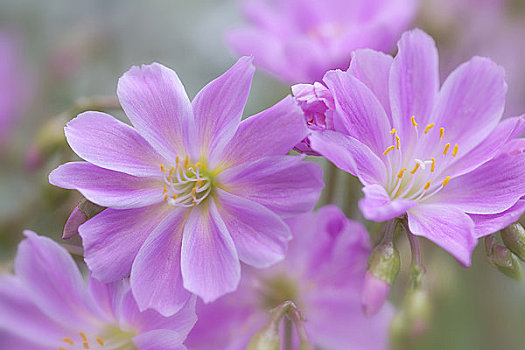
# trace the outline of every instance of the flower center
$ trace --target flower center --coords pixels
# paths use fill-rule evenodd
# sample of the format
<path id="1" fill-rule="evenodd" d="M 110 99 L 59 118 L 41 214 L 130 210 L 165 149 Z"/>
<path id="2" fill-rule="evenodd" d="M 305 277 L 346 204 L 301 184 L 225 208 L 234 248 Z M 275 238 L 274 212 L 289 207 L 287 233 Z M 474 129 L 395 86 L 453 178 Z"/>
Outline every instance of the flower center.
<path id="1" fill-rule="evenodd" d="M 202 168 L 202 164 L 198 162 L 194 164 L 190 164 L 188 155 L 182 163 L 177 155 L 175 166 L 168 169 L 161 163 L 161 170 L 164 174 L 164 180 L 165 184 L 163 189 L 164 199 L 169 205 L 176 207 L 191 207 L 196 206 L 206 199 L 210 193 L 212 188 L 210 178 Z"/>
<path id="2" fill-rule="evenodd" d="M 389 182 L 386 187 L 392 198 L 404 198 L 418 201 L 422 201 L 432 196 L 441 190 L 447 185 L 451 178 L 442 173 L 458 154 L 458 145 L 451 146 L 449 142 L 445 142 L 445 131 L 444 127 L 436 128 L 434 123 L 427 125 L 421 133 L 414 115 L 411 119 L 414 142 L 403 149 L 401 140 L 395 128 L 390 131 L 393 139 L 393 145 L 387 147 L 383 153 L 390 165 L 389 170 Z"/>
<path id="3" fill-rule="evenodd" d="M 262 281 L 262 287 L 260 291 L 261 296 L 262 305 L 265 310 L 272 309 L 286 301 L 292 301 L 297 304 L 298 302 L 298 287 L 296 282 L 283 273 L 268 279 Z"/>
<path id="4" fill-rule="evenodd" d="M 81 350 L 88 349 L 111 350 L 137 350 L 131 339 L 131 335 L 122 331 L 117 328 L 113 329 L 110 329 L 101 335 L 93 335 L 87 334 L 81 331 L 73 337 L 66 337 L 62 338 L 63 345 L 58 348 L 58 350 Z"/>

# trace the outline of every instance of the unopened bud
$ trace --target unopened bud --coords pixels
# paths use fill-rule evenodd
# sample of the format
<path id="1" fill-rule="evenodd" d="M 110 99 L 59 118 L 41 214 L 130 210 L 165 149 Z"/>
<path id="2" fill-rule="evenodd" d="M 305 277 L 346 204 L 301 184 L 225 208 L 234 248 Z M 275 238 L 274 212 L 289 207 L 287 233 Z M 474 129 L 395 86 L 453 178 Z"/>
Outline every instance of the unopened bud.
<path id="1" fill-rule="evenodd" d="M 62 115 L 49 120 L 42 128 L 41 128 L 36 137 L 36 139 L 33 145 L 31 145 L 25 156 L 25 165 L 27 170 L 34 171 L 38 169 L 45 161 L 49 157 L 59 149 L 67 149 L 67 144 L 64 135 L 64 127 L 67 119 Z"/>
<path id="2" fill-rule="evenodd" d="M 501 231 L 501 236 L 502 240 L 506 247 L 512 251 L 520 260 L 525 261 L 525 230 L 520 223 L 514 223 L 509 226 Z"/>
<path id="3" fill-rule="evenodd" d="M 361 304 L 363 311 L 367 316 L 371 316 L 377 313 L 383 306 L 390 291 L 390 285 L 383 280 L 376 277 L 371 273 L 368 270 L 365 275 L 364 286 L 362 291 L 361 300 Z"/>
<path id="4" fill-rule="evenodd" d="M 88 220 L 101 212 L 105 208 L 97 205 L 85 199 L 83 199 L 75 208 L 69 217 L 64 227 L 62 239 L 69 239 L 78 234 L 78 227 Z"/>
<path id="5" fill-rule="evenodd" d="M 493 236 L 487 236 L 485 239 L 485 245 L 487 257 L 490 262 L 501 272 L 507 276 L 516 280 L 521 281 L 522 279 L 522 273 L 521 266 L 519 262 L 515 256 L 510 250 L 505 247 L 496 244 L 495 240 Z"/>

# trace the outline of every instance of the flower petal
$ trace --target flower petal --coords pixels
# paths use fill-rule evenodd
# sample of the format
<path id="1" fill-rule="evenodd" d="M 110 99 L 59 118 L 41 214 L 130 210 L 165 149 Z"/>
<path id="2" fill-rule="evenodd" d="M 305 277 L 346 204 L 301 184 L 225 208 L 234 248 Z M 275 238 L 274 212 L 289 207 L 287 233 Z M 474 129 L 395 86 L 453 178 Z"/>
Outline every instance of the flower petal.
<path id="1" fill-rule="evenodd" d="M 16 274 L 25 285 L 27 291 L 32 291 L 31 296 L 36 305 L 49 315 L 53 315 L 54 319 L 64 325 L 68 325 L 74 328 L 83 329 L 89 325 L 89 319 L 93 317 L 94 310 L 88 296 L 86 285 L 78 268 L 74 261 L 67 251 L 49 238 L 38 235 L 30 231 L 23 231 L 27 238 L 19 244 L 14 264 Z"/>
<path id="2" fill-rule="evenodd" d="M 248 118 L 241 123 L 236 133 L 226 149 L 221 161 L 225 166 L 233 164 L 239 164 L 259 158 L 263 156 L 278 155 L 284 155 L 307 136 L 308 132 L 302 111 L 295 101 L 289 96 L 272 107 L 258 114 Z"/>
<path id="3" fill-rule="evenodd" d="M 158 329 L 143 333 L 136 336 L 132 339 L 134 344 L 141 350 L 184 350 L 188 349 L 182 344 L 186 337 L 175 331 L 162 329 Z"/>
<path id="4" fill-rule="evenodd" d="M 180 310 L 186 303 L 190 295 L 183 287 L 181 271 L 181 248 L 182 238 L 187 212 L 183 209 L 173 209 L 171 213 L 159 224 L 146 240 L 138 253 L 132 266 L 130 281 L 133 294 L 140 310 L 153 309 L 165 316 L 171 316 Z"/>
<path id="5" fill-rule="evenodd" d="M 217 175 L 216 178 L 226 191 L 259 203 L 279 215 L 284 216 L 291 216 L 310 211 L 318 200 L 323 184 L 321 167 L 311 162 L 303 162 L 301 156 L 274 156 L 262 158 L 251 163 L 245 163 L 237 167 L 228 169 Z"/>
<path id="6" fill-rule="evenodd" d="M 472 149 L 489 135 L 500 121 L 504 109 L 507 86 L 504 79 L 505 74 L 503 68 L 497 65 L 488 58 L 475 57 L 461 65 L 453 72 L 449 76 L 444 83 L 438 96 L 434 113 L 434 120 L 437 125 L 445 128 L 445 138 L 448 142 L 460 145 L 458 150 L 464 154 Z"/>
<path id="7" fill-rule="evenodd" d="M 485 163 L 473 171 L 458 177 L 452 179 L 445 188 L 429 199 L 430 203 L 443 203 L 447 205 L 452 205 L 470 214 L 496 214 L 505 211 L 515 204 L 519 199 L 525 195 L 525 174 L 523 170 L 525 167 L 525 152 L 513 155 L 503 154 Z"/>
<path id="8" fill-rule="evenodd" d="M 350 135 L 366 145 L 377 154 L 381 154 L 386 148 L 391 145 L 391 137 L 389 133 L 391 126 L 386 113 L 378 99 L 366 85 L 348 72 L 335 71 L 331 71 L 325 74 L 324 80 L 327 85 L 334 96 L 337 112 L 334 116 L 334 123 L 337 130 L 345 130 Z"/>
<path id="9" fill-rule="evenodd" d="M 425 204 L 408 211 L 408 222 L 410 231 L 415 235 L 422 236 L 430 240 L 451 254 L 464 266 L 469 267 L 471 263 L 471 258 L 472 252 L 478 241 L 474 238 L 474 224 L 471 218 L 460 210 L 456 208 L 439 205 L 431 205 Z"/>
<path id="10" fill-rule="evenodd" d="M 133 209 L 120 210 L 106 209 L 79 227 L 79 234 L 81 235 L 84 249 L 84 259 L 94 277 L 106 283 L 118 280 L 129 276 L 132 264 L 139 250 L 147 238 L 172 208 L 164 203 L 157 205 Z"/>
<path id="11" fill-rule="evenodd" d="M 182 273 L 185 288 L 201 297 L 207 303 L 215 300 L 221 296 L 236 289 L 240 279 L 240 263 L 234 243 L 218 211 L 214 201 L 210 199 L 207 207 L 201 205 L 192 209 L 184 230 L 182 246 L 182 257 L 181 261 Z"/>
<path id="12" fill-rule="evenodd" d="M 525 199 L 522 198 L 508 210 L 497 214 L 481 215 L 471 214 L 470 216 L 475 225 L 474 232 L 476 238 L 480 238 L 496 232 L 504 228 L 517 221 L 522 216 L 525 211 Z"/>
<path id="13" fill-rule="evenodd" d="M 411 116 L 415 116 L 417 122 L 425 126 L 431 122 L 431 116 L 439 86 L 438 55 L 434 40 L 421 30 L 416 29 L 404 33 L 398 43 L 398 52 L 391 67 L 389 84 L 391 109 L 393 122 L 401 138 L 408 145 L 412 132 Z"/>
<path id="14" fill-rule="evenodd" d="M 359 178 L 364 185 L 380 183 L 381 184 L 386 182 L 387 175 L 387 171 L 384 163 L 369 147 L 352 137 L 344 135 L 340 133 L 331 131 L 323 131 L 325 132 L 314 133 L 309 137 L 312 149 L 325 157 L 339 168 Z"/>
<path id="15" fill-rule="evenodd" d="M 220 204 L 219 212 L 232 238 L 239 255 L 240 260 L 249 265 L 261 268 L 270 266 L 283 259 L 287 249 L 287 243 L 291 238 L 291 234 L 287 225 L 275 214 L 263 206 L 247 199 L 234 195 L 217 188 L 217 197 Z"/>
<path id="16" fill-rule="evenodd" d="M 192 103 L 201 146 L 201 150 L 205 152 L 212 159 L 217 155 L 222 153 L 223 149 L 237 131 L 249 93 L 255 69 L 252 63 L 253 58 L 249 57 L 243 57 L 226 72 L 219 77 L 208 84 L 198 93 Z"/>
<path id="17" fill-rule="evenodd" d="M 142 178 L 98 167 L 87 162 L 71 162 L 62 165 L 51 172 L 49 176 L 49 182 L 53 185 L 68 189 L 76 189 L 85 197 L 90 201 L 101 206 L 117 209 L 124 209 L 142 207 L 162 202 L 163 198 L 162 190 L 163 184 L 160 178 Z"/>
<path id="18" fill-rule="evenodd" d="M 376 184 L 363 187 L 363 191 L 366 197 L 359 201 L 359 206 L 364 216 L 367 220 L 371 220 L 379 222 L 389 220 L 397 217 L 403 214 L 417 205 L 416 201 L 401 198 L 397 199 L 391 200 L 385 189 L 381 185 Z"/>
<path id="19" fill-rule="evenodd" d="M 69 144 L 75 153 L 89 162 L 100 167 L 137 176 L 160 176 L 160 164 L 165 162 L 143 137 L 138 134 L 133 128 L 104 113 L 98 112 L 85 112 L 66 124 L 65 134 Z"/>
<path id="20" fill-rule="evenodd" d="M 393 125 L 390 113 L 389 86 L 388 84 L 389 80 L 390 69 L 393 62 L 392 56 L 385 54 L 381 52 L 368 49 L 361 49 L 353 52 L 350 67 L 348 72 L 357 78 L 370 89 L 381 103 L 389 118 L 391 125 Z"/>
<path id="21" fill-rule="evenodd" d="M 174 162 L 176 155 L 184 156 L 187 152 L 190 141 L 194 136 L 194 125 L 192 107 L 184 88 L 176 73 L 172 70 L 157 63 L 140 67 L 134 66 L 119 79 L 117 93 L 120 102 L 129 119 L 141 136 L 149 142 L 162 156 Z"/>

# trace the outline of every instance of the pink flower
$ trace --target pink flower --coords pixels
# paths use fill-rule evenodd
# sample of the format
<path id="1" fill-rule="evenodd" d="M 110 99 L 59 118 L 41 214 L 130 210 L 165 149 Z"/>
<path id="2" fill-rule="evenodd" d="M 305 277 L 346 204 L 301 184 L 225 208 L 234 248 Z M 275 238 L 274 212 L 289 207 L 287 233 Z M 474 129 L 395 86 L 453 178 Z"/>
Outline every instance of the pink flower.
<path id="1" fill-rule="evenodd" d="M 94 277 L 104 282 L 114 281 L 130 275 L 131 287 L 140 309 L 154 308 L 164 315 L 175 313 L 194 292 L 208 302 L 236 289 L 240 278 L 240 261 L 255 267 L 267 267 L 283 259 L 290 233 L 282 218 L 299 214 L 312 209 L 323 185 L 321 169 L 317 165 L 285 154 L 308 133 L 301 110 L 289 96 L 271 108 L 241 122 L 241 117 L 248 96 L 254 69 L 250 58 L 243 57 L 226 73 L 210 83 L 190 102 L 175 72 L 159 64 L 132 68 L 119 81 L 117 95 L 134 128 L 120 122 L 106 114 L 95 112 L 83 113 L 66 126 L 66 137 L 73 150 L 89 162 L 74 162 L 63 165 L 51 173 L 49 182 L 60 187 L 79 190 L 89 201 L 108 208 L 79 227 L 85 251 L 85 259 Z"/>
<path id="2" fill-rule="evenodd" d="M 252 269 L 245 273 L 237 291 L 220 299 L 212 304 L 199 304 L 197 308 L 199 320 L 188 337 L 187 344 L 192 350 L 211 350 L 215 349 L 238 350 L 245 349 L 250 339 L 269 319 L 268 311 L 285 301 L 292 301 L 297 305 L 305 319 L 304 327 L 314 348 L 331 349 L 375 350 L 388 348 L 388 328 L 393 312 L 389 304 L 373 317 L 366 317 L 361 308 L 361 291 L 363 287 L 368 257 L 370 253 L 370 244 L 367 232 L 361 224 L 345 218 L 342 212 L 336 206 L 325 206 L 315 213 L 310 213 L 286 220 L 291 228 L 293 236 L 286 259 L 273 267 L 265 270 Z M 293 347 L 297 349 L 297 338 Z"/>
<path id="3" fill-rule="evenodd" d="M 254 55 L 256 64 L 270 72 L 279 79 L 291 83 L 320 81 L 326 71 L 337 68 L 346 69 L 349 64 L 350 52 L 359 48 L 371 48 L 379 50 L 390 51 L 399 35 L 406 29 L 412 20 L 417 6 L 417 0 L 382 0 L 378 1 L 356 0 L 248 0 L 244 9 L 251 26 L 230 31 L 228 39 L 235 52 L 241 55 Z"/>
<path id="4" fill-rule="evenodd" d="M 90 277 L 87 286 L 76 264 L 67 251 L 48 238 L 26 231 L 27 238 L 20 243 L 15 260 L 15 275 L 0 274 L 0 349 L 33 350 L 113 349 L 166 350 L 185 350 L 183 342 L 196 321 L 195 308 L 195 298 L 189 299 L 172 317 L 164 317 L 152 310 L 140 312 L 132 295 L 127 280 L 105 285 Z"/>

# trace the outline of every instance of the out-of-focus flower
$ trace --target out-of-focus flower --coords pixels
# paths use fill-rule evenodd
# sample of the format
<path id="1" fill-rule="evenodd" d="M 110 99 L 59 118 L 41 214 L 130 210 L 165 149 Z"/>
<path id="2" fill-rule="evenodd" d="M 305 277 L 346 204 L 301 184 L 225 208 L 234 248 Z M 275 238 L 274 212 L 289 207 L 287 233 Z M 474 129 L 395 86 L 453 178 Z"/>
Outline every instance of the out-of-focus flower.
<path id="1" fill-rule="evenodd" d="M 284 155 L 308 133 L 300 109 L 290 96 L 271 108 L 240 123 L 254 71 L 250 58 L 244 57 L 224 74 L 210 83 L 190 102 L 175 72 L 159 64 L 133 68 L 120 79 L 117 92 L 122 106 L 135 128 L 122 123 L 107 114 L 92 112 L 83 113 L 66 126 L 66 136 L 71 148 L 89 162 L 74 162 L 62 165 L 50 174 L 50 182 L 60 187 L 79 190 L 88 200 L 107 209 L 78 228 L 84 247 L 86 261 L 94 277 L 106 282 L 117 280 L 131 274 L 131 287 L 140 309 L 154 308 L 166 316 L 177 311 L 194 292 L 208 302 L 236 289 L 240 278 L 240 261 L 256 267 L 268 267 L 284 257 L 290 233 L 282 218 L 299 214 L 313 209 L 323 185 L 321 169 L 316 164 L 302 161 L 302 157 Z"/>
<path id="2" fill-rule="evenodd" d="M 523 117 L 509 118 L 501 121 L 505 102 L 506 87 L 503 69 L 487 58 L 474 57 L 451 73 L 440 89 L 438 67 L 438 56 L 433 39 L 418 29 L 404 34 L 398 44 L 399 52 L 395 58 L 372 50 L 360 50 L 354 53 L 351 67 L 348 72 L 332 71 L 326 74 L 324 81 L 334 97 L 336 108 L 334 115 L 335 131 L 314 132 L 309 138 L 313 149 L 327 158 L 340 168 L 358 177 L 364 185 L 365 198 L 358 203 L 366 219 L 377 221 L 387 220 L 407 214 L 409 230 L 414 234 L 426 237 L 450 253 L 465 266 L 470 265 L 472 251 L 479 237 L 489 234 L 512 223 L 517 214 L 523 213 L 524 207 L 521 197 L 525 194 L 525 155 L 520 140 L 509 141 L 524 131 L 525 123 Z"/>
<path id="3" fill-rule="evenodd" d="M 375 317 L 366 317 L 361 309 L 361 297 L 368 256 L 371 250 L 368 235 L 361 224 L 347 219 L 336 206 L 322 207 L 317 213 L 306 214 L 287 220 L 291 228 L 293 236 L 286 259 L 270 269 L 262 270 L 251 269 L 249 273 L 245 273 L 237 291 L 218 300 L 212 304 L 198 304 L 197 310 L 199 321 L 188 337 L 187 343 L 190 348 L 197 350 L 226 349 L 230 350 L 245 349 L 251 337 L 264 326 L 269 318 L 268 311 L 285 301 L 293 301 L 301 312 L 305 320 L 304 325 L 310 341 L 316 348 L 331 349 L 387 349 L 388 325 L 392 315 L 392 308 L 384 307 Z"/>
<path id="4" fill-rule="evenodd" d="M 377 1 L 355 0 L 248 0 L 244 7 L 245 15 L 252 25 L 248 27 L 233 30 L 229 33 L 228 40 L 235 52 L 241 55 L 254 55 L 256 64 L 261 66 L 281 80 L 291 83 L 308 83 L 320 80 L 329 69 L 348 69 L 350 54 L 354 49 L 369 48 L 386 51 L 390 51 L 398 37 L 411 23 L 417 7 L 417 0 L 383 0 Z"/>
<path id="5" fill-rule="evenodd" d="M 0 30 L 0 147 L 5 145 L 20 113 L 21 113 L 28 95 L 27 76 L 22 67 L 21 47 L 19 38 L 13 31 L 7 30 Z"/>
<path id="6" fill-rule="evenodd" d="M 0 276 L 0 349 L 60 350 L 87 349 L 158 350 L 180 350 L 185 349 L 183 342 L 196 321 L 195 308 L 195 298 L 189 299 L 177 313 L 170 317 L 164 317 L 152 310 L 140 312 L 129 288 L 129 284 L 126 280 L 104 285 L 91 277 L 86 285 L 76 264 L 66 250 L 48 238 L 26 231 L 27 238 L 20 243 L 15 260 L 15 275 L 5 274 Z"/>

